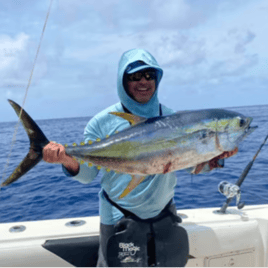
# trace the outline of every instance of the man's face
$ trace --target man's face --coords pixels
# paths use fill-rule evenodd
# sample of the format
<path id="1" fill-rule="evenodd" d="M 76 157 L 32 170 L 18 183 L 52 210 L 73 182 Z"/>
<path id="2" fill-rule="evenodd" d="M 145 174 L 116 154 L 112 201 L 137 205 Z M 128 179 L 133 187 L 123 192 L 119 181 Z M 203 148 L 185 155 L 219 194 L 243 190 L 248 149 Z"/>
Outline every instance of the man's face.
<path id="1" fill-rule="evenodd" d="M 143 75 L 142 78 L 138 81 L 132 81 L 128 79 L 127 80 L 127 90 L 130 97 L 136 101 L 140 103 L 146 103 L 150 100 L 154 93 L 156 89 L 155 84 L 155 79 L 149 79 L 147 80 Z"/>

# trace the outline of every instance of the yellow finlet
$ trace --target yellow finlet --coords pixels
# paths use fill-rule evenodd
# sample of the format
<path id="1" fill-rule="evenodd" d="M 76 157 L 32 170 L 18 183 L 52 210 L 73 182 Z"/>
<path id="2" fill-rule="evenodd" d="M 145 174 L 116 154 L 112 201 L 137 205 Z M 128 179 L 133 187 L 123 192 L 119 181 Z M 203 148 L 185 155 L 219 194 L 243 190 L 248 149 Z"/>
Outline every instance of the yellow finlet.
<path id="1" fill-rule="evenodd" d="M 109 172 L 112 170 L 108 168 L 107 167 L 106 171 Z"/>
<path id="2" fill-rule="evenodd" d="M 120 199 L 126 196 L 127 195 L 141 183 L 146 177 L 147 176 L 132 175 L 132 179 L 128 185 L 120 196 L 119 199 Z"/>
<path id="3" fill-rule="evenodd" d="M 83 142 L 81 142 L 80 145 L 83 146 L 86 144 Z"/>
<path id="4" fill-rule="evenodd" d="M 128 121 L 131 125 L 135 125 L 136 124 L 144 121 L 147 120 L 146 118 L 142 117 L 127 113 L 121 112 L 110 112 L 110 114 L 112 114 L 122 118 Z"/>
<path id="5" fill-rule="evenodd" d="M 93 142 L 94 141 L 89 140 L 88 143 L 89 144 L 91 145 Z"/>
<path id="6" fill-rule="evenodd" d="M 73 143 L 72 146 L 77 146 L 77 144 L 75 143 Z"/>
<path id="7" fill-rule="evenodd" d="M 65 144 L 64 147 L 67 148 L 68 146 L 68 144 Z"/>
<path id="8" fill-rule="evenodd" d="M 88 163 L 88 167 L 92 167 L 94 165 L 92 163 Z"/>
<path id="9" fill-rule="evenodd" d="M 80 163 L 81 165 L 85 163 L 85 161 L 81 160 Z"/>
<path id="10" fill-rule="evenodd" d="M 99 138 L 97 138 L 96 141 L 99 142 L 102 140 Z"/>
<path id="11" fill-rule="evenodd" d="M 101 168 L 101 166 L 97 166 L 97 169 L 100 170 Z"/>
<path id="12" fill-rule="evenodd" d="M 109 135 L 106 135 L 106 138 L 109 138 Z"/>

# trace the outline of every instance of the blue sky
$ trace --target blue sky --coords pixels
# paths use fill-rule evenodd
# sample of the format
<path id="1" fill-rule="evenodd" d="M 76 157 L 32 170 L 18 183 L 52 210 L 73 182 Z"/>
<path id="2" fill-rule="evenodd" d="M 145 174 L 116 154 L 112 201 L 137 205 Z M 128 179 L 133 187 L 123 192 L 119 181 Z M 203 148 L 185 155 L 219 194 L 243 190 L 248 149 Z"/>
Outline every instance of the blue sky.
<path id="1" fill-rule="evenodd" d="M 267 75 L 268 49 L 268 25 L 267 21 L 268 7 L 268 0 L 226 0 L 222 1 L 208 0 L 114 0 L 105 1 L 85 0 L 54 0 L 50 15 L 26 101 L 25 108 L 33 118 L 38 119 L 90 116 L 119 101 L 117 94 L 116 83 L 118 61 L 124 51 L 134 48 L 144 48 L 153 54 L 164 71 L 164 75 L 160 85 L 159 95 L 160 101 L 175 110 L 214 108 L 268 104 L 268 79 Z M 6 100 L 11 99 L 22 104 L 50 1 L 20 0 L 0 1 L 0 121 L 17 121 L 16 115 Z"/>

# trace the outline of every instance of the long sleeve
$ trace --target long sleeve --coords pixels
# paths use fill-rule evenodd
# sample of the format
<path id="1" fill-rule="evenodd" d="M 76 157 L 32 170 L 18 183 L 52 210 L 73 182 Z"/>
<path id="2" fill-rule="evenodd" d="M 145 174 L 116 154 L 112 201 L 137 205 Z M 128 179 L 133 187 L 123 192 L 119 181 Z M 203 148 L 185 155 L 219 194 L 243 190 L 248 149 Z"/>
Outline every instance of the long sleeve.
<path id="1" fill-rule="evenodd" d="M 84 164 L 80 165 L 79 173 L 75 176 L 74 176 L 63 166 L 62 166 L 64 174 L 67 176 L 79 181 L 80 182 L 85 184 L 89 183 L 95 179 L 99 172 L 99 171 L 95 166 L 89 167 L 87 162 Z M 84 141 L 88 143 L 89 140 L 94 141 L 98 138 L 102 138 L 102 134 L 97 121 L 94 117 L 88 123 L 84 131 Z"/>

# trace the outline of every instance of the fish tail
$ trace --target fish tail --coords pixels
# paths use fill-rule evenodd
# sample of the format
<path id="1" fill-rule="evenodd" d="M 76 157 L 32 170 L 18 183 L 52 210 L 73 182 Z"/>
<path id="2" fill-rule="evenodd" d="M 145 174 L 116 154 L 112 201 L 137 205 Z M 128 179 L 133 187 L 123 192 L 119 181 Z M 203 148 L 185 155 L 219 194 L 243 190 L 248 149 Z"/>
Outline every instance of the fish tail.
<path id="1" fill-rule="evenodd" d="M 12 183 L 17 180 L 31 169 L 41 161 L 42 157 L 42 151 L 45 146 L 50 142 L 36 123 L 18 104 L 11 100 L 8 100 L 18 116 L 19 116 L 23 126 L 26 131 L 30 141 L 30 147 L 29 151 L 27 155 L 13 172 L 0 186 L 6 186 Z"/>

